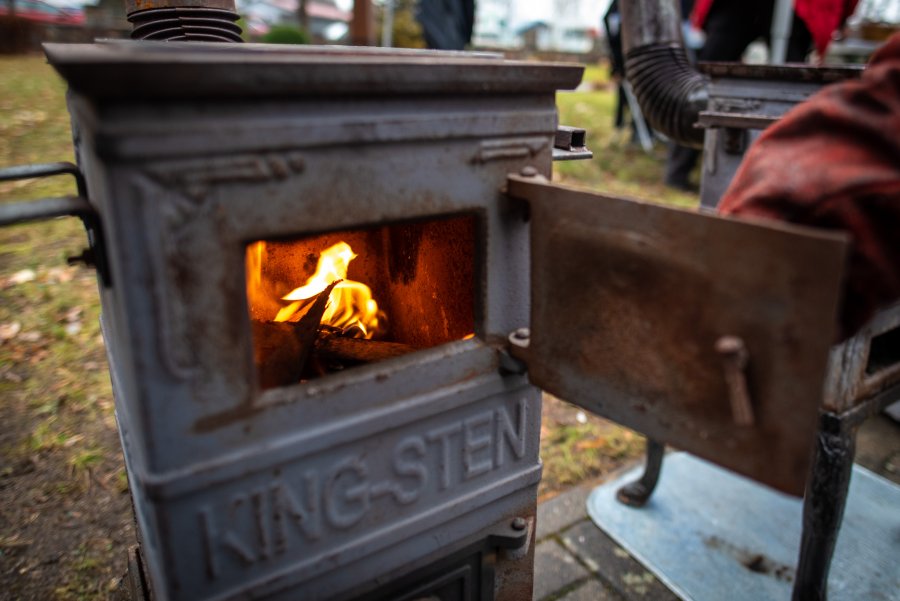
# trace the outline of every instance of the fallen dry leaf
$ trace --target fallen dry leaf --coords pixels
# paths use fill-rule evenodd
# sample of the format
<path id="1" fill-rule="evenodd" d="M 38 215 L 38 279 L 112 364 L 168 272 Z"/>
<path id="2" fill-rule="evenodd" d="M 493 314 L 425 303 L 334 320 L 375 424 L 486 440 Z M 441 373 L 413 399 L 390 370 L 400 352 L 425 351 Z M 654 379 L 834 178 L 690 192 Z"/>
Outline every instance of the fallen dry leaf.
<path id="1" fill-rule="evenodd" d="M 86 438 L 81 434 L 77 434 L 72 436 L 66 440 L 63 446 L 66 447 L 71 447 L 80 442 Z"/>
<path id="2" fill-rule="evenodd" d="M 74 278 L 78 267 L 55 267 L 47 270 L 47 280 L 51 283 L 66 283 L 72 281 Z"/>
<path id="3" fill-rule="evenodd" d="M 609 446 L 607 441 L 605 437 L 598 437 L 598 438 L 580 441 L 575 445 L 577 450 L 600 449 Z"/>
<path id="4" fill-rule="evenodd" d="M 0 370 L 0 380 L 8 381 L 14 383 L 20 383 L 23 381 L 23 377 L 15 372 L 10 368 L 4 368 Z"/>
<path id="5" fill-rule="evenodd" d="M 17 285 L 30 282 L 36 279 L 37 275 L 35 271 L 31 269 L 25 269 L 17 272 L 8 278 L 6 282 L 8 286 Z"/>
<path id="6" fill-rule="evenodd" d="M 21 323 L 17 322 L 6 323 L 0 324 L 0 342 L 4 342 L 11 339 L 15 338 L 21 329 Z"/>
<path id="7" fill-rule="evenodd" d="M 37 342 L 41 340 L 42 336 L 40 332 L 36 331 L 27 331 L 22 333 L 18 337 L 18 339 L 24 342 Z"/>
<path id="8" fill-rule="evenodd" d="M 80 319 L 83 313 L 83 307 L 77 306 L 66 311 L 63 317 L 64 321 L 71 323 L 80 321 Z"/>

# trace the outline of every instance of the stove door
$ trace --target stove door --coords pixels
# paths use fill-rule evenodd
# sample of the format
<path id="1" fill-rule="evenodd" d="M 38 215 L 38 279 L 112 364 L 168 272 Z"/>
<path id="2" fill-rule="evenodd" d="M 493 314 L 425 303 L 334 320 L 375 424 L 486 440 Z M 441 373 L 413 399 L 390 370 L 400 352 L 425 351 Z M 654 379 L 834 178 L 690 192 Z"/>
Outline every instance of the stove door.
<path id="1" fill-rule="evenodd" d="M 829 349 L 832 342 L 847 242 L 845 236 L 787 225 L 733 220 L 707 214 L 566 189 L 538 177 L 509 176 L 508 196 L 529 202 L 531 225 L 531 336 L 511 336 L 513 355 L 526 363 L 531 381 L 552 395 L 791 494 L 802 494 L 811 456 Z"/>

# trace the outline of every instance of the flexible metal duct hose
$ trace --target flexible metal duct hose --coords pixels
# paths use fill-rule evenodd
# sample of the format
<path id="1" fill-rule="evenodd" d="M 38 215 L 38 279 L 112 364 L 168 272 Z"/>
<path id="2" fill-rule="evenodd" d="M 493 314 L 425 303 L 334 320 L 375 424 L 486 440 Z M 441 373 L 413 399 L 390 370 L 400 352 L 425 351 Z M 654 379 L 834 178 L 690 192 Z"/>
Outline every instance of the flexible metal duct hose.
<path id="1" fill-rule="evenodd" d="M 709 80 L 693 68 L 686 57 L 681 34 L 681 17 L 677 0 L 624 0 L 620 5 L 626 74 L 645 117 L 654 128 L 682 145 L 702 147 L 704 132 L 694 127 L 699 112 L 707 108 Z"/>

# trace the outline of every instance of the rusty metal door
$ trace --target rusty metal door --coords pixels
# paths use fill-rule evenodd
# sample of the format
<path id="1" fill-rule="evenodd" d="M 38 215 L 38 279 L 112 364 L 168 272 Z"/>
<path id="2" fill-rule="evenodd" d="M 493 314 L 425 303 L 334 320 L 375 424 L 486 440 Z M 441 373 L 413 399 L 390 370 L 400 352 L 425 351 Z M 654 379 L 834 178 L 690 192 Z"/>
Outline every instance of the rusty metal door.
<path id="1" fill-rule="evenodd" d="M 509 176 L 508 196 L 529 202 L 531 225 L 531 331 L 527 346 L 513 347 L 513 354 L 526 363 L 531 381 L 551 394 L 646 434 L 794 495 L 802 493 L 811 457 L 829 349 L 832 343 L 847 243 L 843 235 L 766 222 L 750 222 L 567 189 L 537 177 Z"/>

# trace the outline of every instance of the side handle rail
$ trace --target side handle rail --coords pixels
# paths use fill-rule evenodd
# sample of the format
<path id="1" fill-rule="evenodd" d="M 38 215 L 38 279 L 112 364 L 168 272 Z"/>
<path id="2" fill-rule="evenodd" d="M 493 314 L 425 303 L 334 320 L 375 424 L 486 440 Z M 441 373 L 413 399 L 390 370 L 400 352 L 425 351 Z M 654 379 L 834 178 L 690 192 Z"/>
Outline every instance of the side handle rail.
<path id="1" fill-rule="evenodd" d="M 70 262 L 82 262 L 96 268 L 104 286 L 109 287 L 111 282 L 102 234 L 101 220 L 88 199 L 86 184 L 83 175 L 75 164 L 66 162 L 16 166 L 0 169 L 0 182 L 48 177 L 67 174 L 74 176 L 78 195 L 48 198 L 26 201 L 16 201 L 0 204 L 0 226 L 7 226 L 65 216 L 75 216 L 81 219 L 87 232 L 89 247 L 79 256 L 70 258 Z"/>

